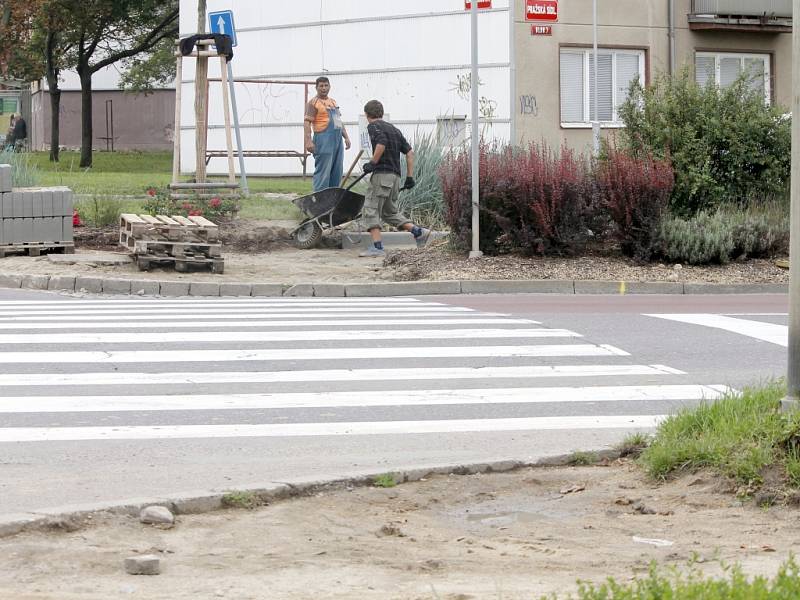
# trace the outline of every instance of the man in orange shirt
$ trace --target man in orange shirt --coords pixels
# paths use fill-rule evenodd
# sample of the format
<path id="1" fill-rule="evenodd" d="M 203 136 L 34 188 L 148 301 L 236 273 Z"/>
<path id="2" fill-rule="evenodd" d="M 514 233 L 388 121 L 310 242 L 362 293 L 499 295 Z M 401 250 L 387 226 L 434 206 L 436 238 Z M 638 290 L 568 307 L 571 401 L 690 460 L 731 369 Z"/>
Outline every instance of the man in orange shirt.
<path id="1" fill-rule="evenodd" d="M 314 155 L 315 171 L 313 178 L 313 188 L 315 192 L 327 188 L 340 186 L 343 170 L 344 148 L 348 150 L 352 144 L 342 121 L 340 111 L 335 101 L 329 97 L 330 85 L 329 79 L 323 76 L 316 79 L 316 96 L 310 100 L 306 106 L 304 124 L 304 142 L 306 150 Z"/>

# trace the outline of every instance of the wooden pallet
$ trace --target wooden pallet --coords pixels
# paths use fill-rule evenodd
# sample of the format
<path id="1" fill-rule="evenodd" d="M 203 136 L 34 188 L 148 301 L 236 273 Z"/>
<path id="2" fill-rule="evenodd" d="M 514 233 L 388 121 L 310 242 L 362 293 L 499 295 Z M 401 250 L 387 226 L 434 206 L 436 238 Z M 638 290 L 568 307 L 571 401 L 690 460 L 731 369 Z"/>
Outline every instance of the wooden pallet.
<path id="1" fill-rule="evenodd" d="M 219 227 L 211 221 L 201 216 L 194 216 L 186 217 L 180 216 L 121 214 L 120 219 L 120 245 L 129 248 L 133 248 L 133 242 L 137 239 L 149 239 L 182 242 L 217 242 L 219 238 Z"/>
<path id="2" fill-rule="evenodd" d="M 212 273 L 221 274 L 224 272 L 224 258 L 210 258 L 200 255 L 186 255 L 182 257 L 178 257 L 161 254 L 139 254 L 135 256 L 137 266 L 140 271 L 147 271 L 154 265 L 174 265 L 175 270 L 179 272 L 188 272 L 192 270 L 206 269 L 210 269 Z"/>
<path id="3" fill-rule="evenodd" d="M 74 242 L 33 242 L 31 243 L 19 243 L 0 245 L 0 258 L 4 258 L 7 254 L 22 254 L 34 257 L 40 256 L 42 253 L 46 253 L 50 251 L 57 253 L 70 254 L 75 254 L 75 249 Z"/>
<path id="4" fill-rule="evenodd" d="M 222 245 L 218 243 L 186 242 L 176 242 L 160 240 L 144 240 L 134 239 L 132 250 L 135 255 L 153 254 L 160 255 L 166 255 L 180 258 L 186 256 L 202 255 L 211 258 L 217 258 L 221 256 L 222 250 Z"/>

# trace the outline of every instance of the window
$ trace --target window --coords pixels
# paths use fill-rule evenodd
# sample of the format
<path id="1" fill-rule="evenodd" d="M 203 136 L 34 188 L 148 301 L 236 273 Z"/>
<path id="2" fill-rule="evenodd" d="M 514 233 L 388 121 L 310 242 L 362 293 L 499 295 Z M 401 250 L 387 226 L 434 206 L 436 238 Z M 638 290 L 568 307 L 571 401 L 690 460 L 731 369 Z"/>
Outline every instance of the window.
<path id="1" fill-rule="evenodd" d="M 570 49 L 561 49 L 560 63 L 561 124 L 566 127 L 588 127 L 593 120 L 595 96 L 594 83 L 594 58 L 592 49 Z M 599 49 L 597 58 L 598 76 L 597 75 L 599 120 L 607 126 L 621 126 L 617 108 L 627 99 L 629 85 L 637 76 L 644 82 L 644 50 L 627 50 Z"/>
<path id="2" fill-rule="evenodd" d="M 770 83 L 770 55 L 766 54 L 722 53 L 697 52 L 695 56 L 695 75 L 697 83 L 702 86 L 712 81 L 722 88 L 729 86 L 737 80 L 742 74 L 746 74 L 750 88 L 763 94 L 766 103 L 770 103 L 771 94 Z"/>
<path id="3" fill-rule="evenodd" d="M 19 107 L 17 98 L 5 97 L 0 98 L 0 115 L 12 114 L 19 111 Z"/>
<path id="4" fill-rule="evenodd" d="M 466 115 L 449 115 L 447 116 L 441 116 L 437 117 L 437 127 L 436 134 L 438 143 L 443 146 L 449 147 L 460 146 L 466 141 Z"/>

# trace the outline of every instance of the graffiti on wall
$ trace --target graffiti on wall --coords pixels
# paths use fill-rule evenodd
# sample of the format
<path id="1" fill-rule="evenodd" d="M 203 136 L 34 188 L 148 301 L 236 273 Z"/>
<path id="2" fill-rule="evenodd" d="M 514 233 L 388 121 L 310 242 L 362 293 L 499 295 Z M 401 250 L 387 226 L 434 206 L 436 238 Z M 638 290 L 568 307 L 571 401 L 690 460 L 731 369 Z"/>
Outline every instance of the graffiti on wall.
<path id="1" fill-rule="evenodd" d="M 520 103 L 520 114 L 526 116 L 538 116 L 538 106 L 536 96 L 532 95 L 522 95 L 519 97 Z"/>

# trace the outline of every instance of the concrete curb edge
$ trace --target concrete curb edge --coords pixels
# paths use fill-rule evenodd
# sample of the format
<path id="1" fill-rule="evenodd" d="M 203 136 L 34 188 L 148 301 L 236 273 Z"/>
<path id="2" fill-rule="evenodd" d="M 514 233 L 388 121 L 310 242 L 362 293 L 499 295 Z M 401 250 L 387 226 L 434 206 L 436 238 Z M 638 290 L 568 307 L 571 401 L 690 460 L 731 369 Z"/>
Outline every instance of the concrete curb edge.
<path id="1" fill-rule="evenodd" d="M 480 294 L 568 294 L 631 295 L 654 294 L 788 294 L 788 284 L 778 283 L 732 284 L 701 283 L 576 280 L 466 280 L 354 283 L 316 283 L 286 284 L 274 283 L 170 281 L 51 275 L 36 275 L 0 272 L 0 288 L 88 293 L 121 294 L 173 297 L 187 296 L 200 297 L 369 297 Z"/>
<path id="2" fill-rule="evenodd" d="M 365 487 L 371 485 L 377 477 L 391 472 L 398 484 L 420 481 L 434 475 L 467 475 L 509 472 L 525 468 L 569 466 L 575 452 L 569 454 L 546 456 L 533 461 L 507 460 L 462 464 L 449 464 L 427 467 L 415 467 L 377 472 L 368 471 L 333 477 L 329 479 L 307 479 L 232 487 L 226 491 L 212 490 L 179 493 L 149 498 L 133 498 L 114 502 L 60 506 L 27 513 L 12 513 L 0 516 L 0 539 L 31 531 L 43 531 L 76 530 L 89 525 L 95 515 L 138 516 L 142 508 L 153 505 L 164 506 L 177 515 L 199 514 L 234 508 L 226 505 L 223 499 L 229 492 L 242 492 L 254 495 L 259 503 L 266 504 L 287 499 L 311 496 L 323 491 L 332 491 L 354 487 Z M 600 460 L 614 460 L 620 456 L 620 451 L 611 449 L 590 450 Z"/>

